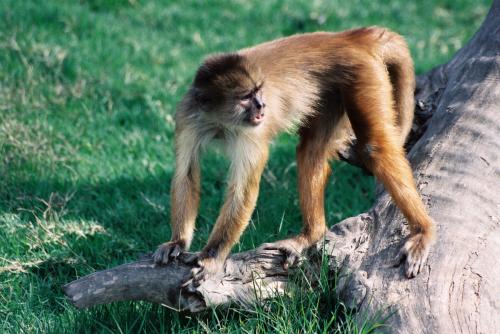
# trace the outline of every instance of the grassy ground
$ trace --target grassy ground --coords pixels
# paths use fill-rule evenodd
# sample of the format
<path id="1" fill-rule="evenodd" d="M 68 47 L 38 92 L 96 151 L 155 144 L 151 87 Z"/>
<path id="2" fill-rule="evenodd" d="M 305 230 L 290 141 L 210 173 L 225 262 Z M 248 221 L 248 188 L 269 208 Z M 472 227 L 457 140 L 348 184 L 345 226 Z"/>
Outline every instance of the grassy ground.
<path id="1" fill-rule="evenodd" d="M 447 60 L 478 27 L 490 4 L 487 0 L 353 1 L 266 1 L 252 4 L 248 1 L 155 1 L 123 0 L 39 1 L 0 0 L 0 333 L 41 332 L 231 332 L 303 332 L 360 331 L 333 296 L 331 283 L 324 274 L 321 285 L 312 290 L 303 279 L 293 298 L 282 298 L 249 311 L 238 309 L 215 310 L 196 316 L 176 313 L 162 307 L 143 303 L 120 303 L 77 312 L 62 298 L 61 285 L 85 274 L 134 259 L 139 253 L 150 251 L 169 237 L 169 183 L 173 170 L 173 110 L 203 56 L 211 52 L 232 50 L 270 39 L 303 31 L 347 29 L 354 26 L 378 24 L 390 27 L 408 38 L 419 73 Z M 285 135 L 276 140 L 263 181 L 259 201 L 251 223 L 236 251 L 247 249 L 299 231 L 300 225 L 295 181 L 296 167 L 293 160 L 296 137 Z M 343 164 L 335 164 L 327 195 L 327 218 L 330 224 L 367 209 L 372 201 L 374 180 Z M 227 162 L 213 151 L 203 161 L 202 205 L 193 249 L 201 247 L 215 220 L 222 199 Z"/>

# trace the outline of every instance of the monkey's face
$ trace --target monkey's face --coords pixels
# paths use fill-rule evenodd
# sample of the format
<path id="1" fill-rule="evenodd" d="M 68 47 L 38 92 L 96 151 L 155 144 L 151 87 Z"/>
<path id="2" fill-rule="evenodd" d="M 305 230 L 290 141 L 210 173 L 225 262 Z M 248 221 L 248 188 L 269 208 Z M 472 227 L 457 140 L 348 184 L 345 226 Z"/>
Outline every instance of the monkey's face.
<path id="1" fill-rule="evenodd" d="M 245 86 L 239 85 L 236 87 L 218 87 L 211 92 L 205 94 L 210 96 L 210 100 L 205 100 L 202 106 L 202 111 L 207 119 L 224 126 L 231 127 L 238 126 L 249 127 L 256 127 L 264 121 L 265 111 L 265 105 L 262 92 L 262 84 L 260 85 L 251 85 Z"/>
<path id="2" fill-rule="evenodd" d="M 247 61 L 242 55 L 234 54 L 223 54 L 209 57 L 198 70 L 193 85 L 194 96 L 206 119 L 226 127 L 243 126 L 257 126 L 263 122 L 265 105 L 262 92 L 263 78 L 258 68 Z"/>
<path id="3" fill-rule="evenodd" d="M 263 100 L 262 95 L 261 89 L 262 85 L 261 85 L 251 90 L 250 91 L 238 96 L 237 102 L 237 113 L 242 115 L 242 123 L 252 126 L 256 126 L 260 124 L 264 119 L 264 114 L 265 104 Z"/>

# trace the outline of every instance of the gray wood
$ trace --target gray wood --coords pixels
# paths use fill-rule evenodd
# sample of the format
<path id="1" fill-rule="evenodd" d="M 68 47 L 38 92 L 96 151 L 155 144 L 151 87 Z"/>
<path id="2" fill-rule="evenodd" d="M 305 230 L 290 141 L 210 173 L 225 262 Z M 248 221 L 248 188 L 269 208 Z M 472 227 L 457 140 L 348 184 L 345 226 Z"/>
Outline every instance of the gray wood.
<path id="1" fill-rule="evenodd" d="M 457 53 L 451 61 L 418 78 L 416 96 L 416 119 L 409 146 L 409 157 L 419 189 L 431 215 L 437 224 L 438 241 L 433 248 L 423 272 L 414 279 L 409 280 L 404 277 L 402 266 L 396 267 L 396 256 L 408 234 L 406 223 L 386 192 L 378 186 L 376 203 L 369 212 L 347 219 L 331 228 L 324 241 L 308 253 L 311 259 L 324 248 L 331 268 L 349 274 L 340 280 L 337 292 L 348 305 L 368 313 L 383 309 L 394 313 L 388 320 L 388 331 L 400 333 L 500 333 L 500 113 L 500 0 L 495 0 L 484 23 L 469 43 Z M 224 272 L 203 282 L 195 291 L 180 290 L 180 284 L 192 265 L 184 263 L 187 254 L 177 262 L 160 268 L 147 259 L 98 272 L 67 284 L 64 290 L 70 301 L 79 308 L 122 300 L 144 300 L 194 312 L 202 310 L 209 306 L 235 302 L 246 306 L 259 298 L 269 298 L 278 293 L 283 293 L 288 283 L 288 273 L 282 268 L 283 256 L 277 251 L 258 249 L 232 255 L 226 262 Z"/>

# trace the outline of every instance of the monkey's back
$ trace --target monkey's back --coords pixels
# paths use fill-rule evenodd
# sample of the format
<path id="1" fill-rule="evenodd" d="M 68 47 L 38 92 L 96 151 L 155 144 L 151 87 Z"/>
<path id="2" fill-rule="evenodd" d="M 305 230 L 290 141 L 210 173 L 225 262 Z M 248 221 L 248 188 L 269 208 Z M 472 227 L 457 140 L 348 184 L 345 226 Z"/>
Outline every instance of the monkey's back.
<path id="1" fill-rule="evenodd" d="M 359 59 L 359 54 L 374 55 L 384 52 L 384 45 L 394 42 L 406 47 L 403 37 L 385 28 L 375 27 L 367 27 L 338 32 L 317 32 L 294 35 L 267 42 L 248 48 L 240 50 L 239 53 L 247 56 L 251 60 L 258 64 L 267 75 L 271 75 L 278 71 L 280 75 L 286 74 L 280 70 L 285 69 L 301 68 L 305 70 L 322 70 L 331 62 L 348 64 Z"/>
<path id="2" fill-rule="evenodd" d="M 387 70 L 394 89 L 397 123 L 402 132 L 402 141 L 406 137 L 410 129 L 413 117 L 413 102 L 414 76 L 413 63 L 407 44 L 402 36 L 385 28 L 375 26 L 349 30 L 341 32 L 317 32 L 294 35 L 267 42 L 238 51 L 261 69 L 266 79 L 282 89 L 273 93 L 283 101 L 287 101 L 291 113 L 301 112 L 306 116 L 315 112 L 315 106 L 328 104 L 324 96 L 337 100 L 337 91 L 341 86 L 348 87 L 356 82 L 356 75 L 363 66 L 371 66 L 375 63 L 379 63 Z M 299 88 L 301 95 L 297 94 Z"/>

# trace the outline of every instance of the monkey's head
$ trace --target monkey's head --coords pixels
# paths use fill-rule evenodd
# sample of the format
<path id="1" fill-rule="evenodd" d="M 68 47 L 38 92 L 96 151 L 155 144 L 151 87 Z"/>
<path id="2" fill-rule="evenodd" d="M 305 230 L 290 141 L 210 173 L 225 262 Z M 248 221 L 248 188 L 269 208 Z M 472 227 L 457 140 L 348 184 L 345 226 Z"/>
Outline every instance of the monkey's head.
<path id="1" fill-rule="evenodd" d="M 262 92 L 263 84 L 263 79 L 258 68 L 249 63 L 247 59 L 243 56 L 238 54 L 231 53 L 219 55 L 209 57 L 200 67 L 197 72 L 194 80 L 192 90 L 195 99 L 198 105 L 207 118 L 212 120 L 217 123 L 227 126 L 256 126 L 263 122 L 265 113 L 265 105 Z"/>

